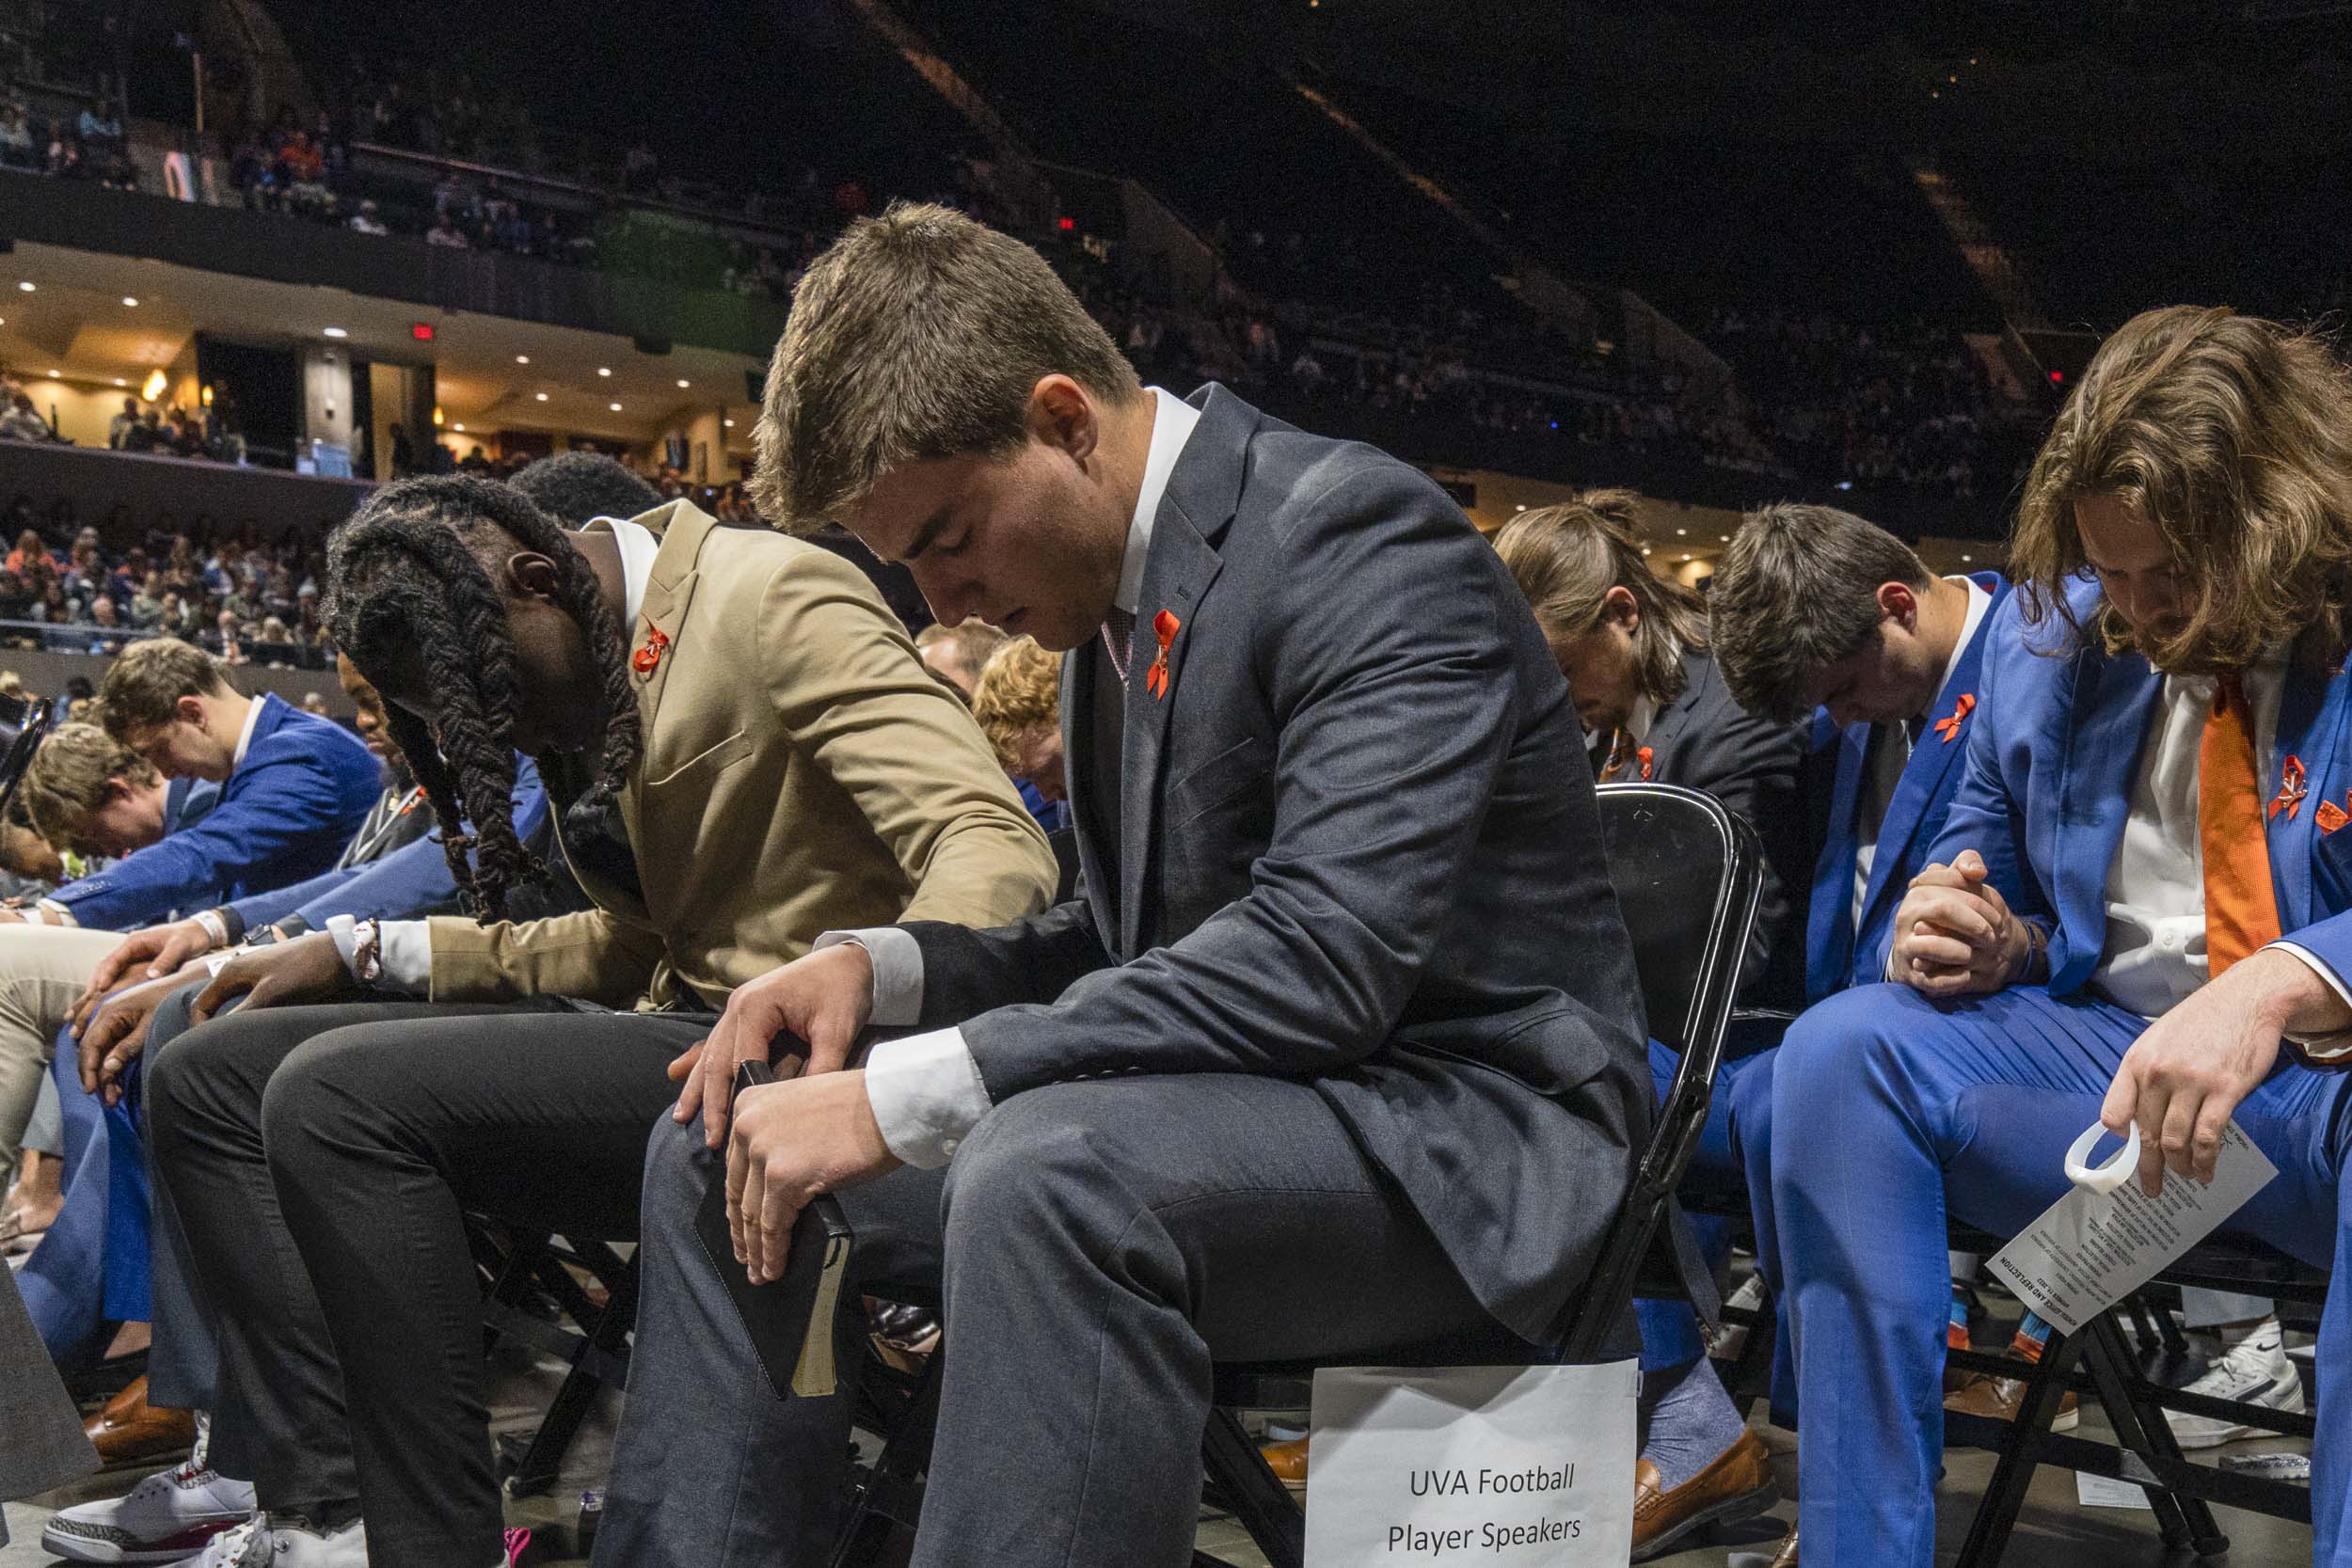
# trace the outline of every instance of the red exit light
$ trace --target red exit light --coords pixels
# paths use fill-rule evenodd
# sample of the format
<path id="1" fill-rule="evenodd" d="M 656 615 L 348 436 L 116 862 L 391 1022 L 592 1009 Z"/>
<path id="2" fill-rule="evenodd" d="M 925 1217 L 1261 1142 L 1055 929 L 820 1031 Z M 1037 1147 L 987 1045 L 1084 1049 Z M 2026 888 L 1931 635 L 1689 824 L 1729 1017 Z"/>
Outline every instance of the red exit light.
<path id="1" fill-rule="evenodd" d="M 2062 384 L 2064 380 L 2064 372 L 2058 370 L 2051 370 L 2049 373 L 2049 380 L 2054 384 Z"/>
<path id="2" fill-rule="evenodd" d="M 412 339 L 421 341 L 431 341 L 435 340 L 437 330 L 430 323 L 417 322 L 411 325 Z"/>
<path id="3" fill-rule="evenodd" d="M 1074 217 L 1063 216 L 1058 218 L 1058 227 L 1060 230 L 1065 232 L 1073 231 L 1075 228 Z"/>

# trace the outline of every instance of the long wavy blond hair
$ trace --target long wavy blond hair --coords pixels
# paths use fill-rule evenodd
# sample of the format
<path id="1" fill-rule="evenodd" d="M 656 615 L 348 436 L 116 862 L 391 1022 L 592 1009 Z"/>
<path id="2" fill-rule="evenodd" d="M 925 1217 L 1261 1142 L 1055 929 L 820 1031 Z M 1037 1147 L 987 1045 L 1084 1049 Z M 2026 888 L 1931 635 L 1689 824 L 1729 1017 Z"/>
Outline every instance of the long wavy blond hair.
<path id="1" fill-rule="evenodd" d="M 2139 314 L 2105 341 L 2058 416 L 2027 478 L 2009 554 L 2028 625 L 2058 615 L 2077 634 L 2095 633 L 2112 653 L 2135 641 L 2110 606 L 2088 628 L 2078 624 L 2064 596 L 2064 584 L 2089 567 L 2074 517 L 2076 500 L 2109 495 L 2154 523 L 2169 547 L 2185 585 L 2185 623 L 2177 635 L 2142 647 L 2161 668 L 2185 671 L 2237 669 L 2283 638 L 2299 640 L 2298 657 L 2331 664 L 2346 651 L 2352 603 L 2352 380 L 2327 342 L 2307 332 L 2217 308 L 2171 307 Z"/>
<path id="2" fill-rule="evenodd" d="M 1641 617 L 1633 633 L 1638 676 L 1644 693 L 1661 706 L 1680 696 L 1686 678 L 1679 652 L 1708 645 L 1706 602 L 1694 590 L 1653 574 L 1643 555 L 1637 529 L 1637 495 L 1627 489 L 1597 489 L 1580 494 L 1569 501 L 1520 514 L 1496 536 L 1496 547 L 1549 639 L 1559 643 L 1599 624 L 1608 592 L 1622 585 L 1633 595 Z"/>

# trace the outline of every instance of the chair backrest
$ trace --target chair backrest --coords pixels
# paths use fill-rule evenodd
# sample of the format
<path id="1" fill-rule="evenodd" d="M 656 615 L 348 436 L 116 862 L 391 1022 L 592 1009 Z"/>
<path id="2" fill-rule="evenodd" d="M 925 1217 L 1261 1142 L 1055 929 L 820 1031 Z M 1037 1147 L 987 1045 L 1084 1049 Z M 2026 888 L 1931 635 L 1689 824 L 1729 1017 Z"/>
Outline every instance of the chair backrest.
<path id="1" fill-rule="evenodd" d="M 1569 1360 L 1590 1359 L 1616 1324 L 1707 1120 L 1724 1037 L 1761 889 L 1762 853 L 1756 829 L 1704 792 L 1659 784 L 1605 784 L 1597 790 L 1607 862 L 1621 913 L 1631 941 L 1651 1037 L 1681 1053 L 1679 1065 L 1621 1209 L 1566 1333 L 1564 1347 Z"/>

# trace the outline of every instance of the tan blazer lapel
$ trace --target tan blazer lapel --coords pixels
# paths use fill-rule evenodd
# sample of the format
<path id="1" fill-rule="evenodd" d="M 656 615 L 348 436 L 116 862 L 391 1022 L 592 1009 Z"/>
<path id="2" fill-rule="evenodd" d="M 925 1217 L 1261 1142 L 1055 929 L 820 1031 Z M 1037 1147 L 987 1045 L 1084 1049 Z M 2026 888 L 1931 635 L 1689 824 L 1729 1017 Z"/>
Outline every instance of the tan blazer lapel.
<path id="1" fill-rule="evenodd" d="M 660 541 L 637 621 L 629 630 L 629 668 L 638 691 L 643 745 L 640 777 L 660 777 L 666 770 L 657 740 L 660 705 L 680 665 L 694 666 L 698 651 L 680 642 L 681 634 L 699 578 L 696 565 L 704 541 L 716 524 L 690 503 L 679 502 L 636 521 L 657 532 Z M 638 789 L 632 786 L 622 794 L 624 818 L 633 842 L 643 842 L 638 816 Z M 684 689 L 691 693 L 700 673 L 689 671 Z"/>

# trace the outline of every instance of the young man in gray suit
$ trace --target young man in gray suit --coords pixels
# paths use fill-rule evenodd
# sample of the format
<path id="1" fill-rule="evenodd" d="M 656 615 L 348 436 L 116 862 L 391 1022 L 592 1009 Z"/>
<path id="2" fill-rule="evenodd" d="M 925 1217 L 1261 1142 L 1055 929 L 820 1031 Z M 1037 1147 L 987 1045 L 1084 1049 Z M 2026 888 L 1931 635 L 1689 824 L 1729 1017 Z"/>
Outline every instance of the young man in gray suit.
<path id="1" fill-rule="evenodd" d="M 942 1299 L 949 1354 L 917 1567 L 1189 1561 L 1213 1359 L 1361 1355 L 1439 1336 L 1470 1338 L 1495 1361 L 1558 1335 L 1620 1201 L 1652 1113 L 1631 953 L 1608 885 L 1590 770 L 1563 678 L 1496 555 L 1434 483 L 1377 451 L 1302 435 L 1211 386 L 1186 404 L 1146 387 L 1035 251 L 942 208 L 901 207 L 851 230 L 806 276 L 768 380 L 757 481 L 765 515 L 804 527 L 837 518 L 883 558 L 907 562 L 943 624 L 976 616 L 1068 654 L 1061 710 L 1085 886 L 1081 898 L 994 931 L 927 923 L 850 933 L 739 993 L 737 1027 L 711 1037 L 648 1154 L 639 1349 L 596 1560 L 644 1566 L 817 1561 L 837 1509 L 850 1401 L 774 1400 L 691 1222 L 723 1166 L 739 1249 L 755 1279 L 776 1276 L 797 1211 L 834 1188 L 857 1236 L 852 1289 Z M 787 1028 L 812 1044 L 811 1071 L 725 1102 L 733 1068 Z M 916 1029 L 850 1066 L 853 1042 L 869 1024 Z"/>

